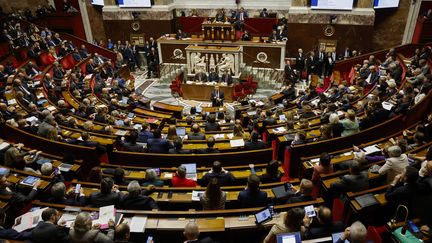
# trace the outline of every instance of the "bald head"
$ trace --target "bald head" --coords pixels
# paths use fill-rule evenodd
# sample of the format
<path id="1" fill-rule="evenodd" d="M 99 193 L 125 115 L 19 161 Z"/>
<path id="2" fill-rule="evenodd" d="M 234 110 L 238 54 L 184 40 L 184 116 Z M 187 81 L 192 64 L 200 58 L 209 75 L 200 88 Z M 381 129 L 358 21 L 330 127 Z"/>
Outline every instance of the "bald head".
<path id="1" fill-rule="evenodd" d="M 317 216 L 320 224 L 323 225 L 331 225 L 332 223 L 332 215 L 331 211 L 328 207 L 322 206 L 321 205 L 318 209 L 318 211 Z"/>

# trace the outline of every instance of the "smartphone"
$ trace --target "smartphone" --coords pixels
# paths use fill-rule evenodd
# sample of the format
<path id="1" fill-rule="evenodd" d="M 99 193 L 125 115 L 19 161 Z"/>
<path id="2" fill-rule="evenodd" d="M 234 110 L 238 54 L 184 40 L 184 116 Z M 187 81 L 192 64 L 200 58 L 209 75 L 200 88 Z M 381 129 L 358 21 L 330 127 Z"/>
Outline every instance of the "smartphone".
<path id="1" fill-rule="evenodd" d="M 76 184 L 75 190 L 75 194 L 80 194 L 81 184 Z"/>
<path id="2" fill-rule="evenodd" d="M 146 243 L 151 243 L 153 241 L 153 237 L 152 236 L 148 236 Z"/>
<path id="3" fill-rule="evenodd" d="M 172 198 L 173 194 L 173 193 L 174 192 L 170 191 L 169 190 L 167 198 L 170 199 Z"/>
<path id="4" fill-rule="evenodd" d="M 58 175 L 60 170 L 58 169 L 60 168 L 55 168 L 54 173 L 53 171 L 54 175 Z"/>
<path id="5" fill-rule="evenodd" d="M 157 198 L 162 198 L 163 194 L 163 192 L 158 192 Z"/>
<path id="6" fill-rule="evenodd" d="M 420 231 L 418 227 L 417 227 L 413 221 L 409 220 L 408 221 L 408 225 L 410 229 L 413 233 L 419 233 Z"/>
<path id="7" fill-rule="evenodd" d="M 274 205 L 273 204 L 269 204 L 268 207 L 271 215 L 274 215 Z"/>

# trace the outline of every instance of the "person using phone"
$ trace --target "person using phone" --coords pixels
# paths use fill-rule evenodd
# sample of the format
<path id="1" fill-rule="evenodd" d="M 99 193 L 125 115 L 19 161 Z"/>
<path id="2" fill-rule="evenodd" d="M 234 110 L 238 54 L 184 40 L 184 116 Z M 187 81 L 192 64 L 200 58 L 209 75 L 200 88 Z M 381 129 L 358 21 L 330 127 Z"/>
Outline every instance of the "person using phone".
<path id="1" fill-rule="evenodd" d="M 51 203 L 69 205 L 80 206 L 84 206 L 85 204 L 85 199 L 84 190 L 81 188 L 77 189 L 77 187 L 70 187 L 67 191 L 65 185 L 63 182 L 59 182 L 54 184 L 51 188 L 51 196 L 52 197 L 48 198 L 47 202 Z"/>
<path id="2" fill-rule="evenodd" d="M 319 208 L 314 208 L 315 212 L 315 216 L 311 217 L 307 213 L 303 221 L 306 229 L 305 234 L 305 238 L 310 239 L 324 237 L 329 235 L 333 232 L 338 232 L 343 230 L 343 222 L 338 222 L 332 223 L 332 213 L 329 208 L 324 206 L 317 207 Z"/>
<path id="3" fill-rule="evenodd" d="M 199 239 L 200 232 L 199 230 L 199 226 L 194 222 L 190 222 L 185 226 L 183 234 L 186 240 L 185 239 L 184 243 L 211 243 L 214 241 L 209 237 L 204 238 L 200 240 Z"/>

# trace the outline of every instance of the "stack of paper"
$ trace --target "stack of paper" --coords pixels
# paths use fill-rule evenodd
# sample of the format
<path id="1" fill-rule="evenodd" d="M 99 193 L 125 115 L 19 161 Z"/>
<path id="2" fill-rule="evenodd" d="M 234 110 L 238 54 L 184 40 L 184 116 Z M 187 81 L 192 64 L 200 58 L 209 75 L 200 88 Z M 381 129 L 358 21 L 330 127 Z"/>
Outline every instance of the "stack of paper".
<path id="1" fill-rule="evenodd" d="M 99 218 L 95 220 L 92 221 L 93 225 L 98 224 L 100 224 L 100 228 L 108 228 L 108 223 L 110 219 L 115 220 L 115 211 L 114 205 L 109 205 L 111 206 L 107 206 L 99 208 Z"/>
<path id="2" fill-rule="evenodd" d="M 34 212 L 29 212 L 16 218 L 15 223 L 13 227 L 16 231 L 21 232 L 28 229 L 35 227 L 40 221 L 42 221 L 41 215 L 43 211 L 48 208 L 43 208 L 33 211 Z"/>
<path id="3" fill-rule="evenodd" d="M 145 230 L 146 223 L 147 221 L 147 217 L 145 216 L 133 216 L 130 222 L 130 232 L 137 233 L 143 233 Z"/>
<path id="4" fill-rule="evenodd" d="M 365 153 L 367 155 L 377 152 L 381 152 L 381 149 L 376 145 L 370 145 L 372 146 L 368 146 L 362 149 Z"/>
<path id="5" fill-rule="evenodd" d="M 194 191 L 196 190 L 192 191 L 192 199 L 190 200 L 195 201 L 200 201 L 200 196 L 204 194 L 204 192 L 202 191 Z"/>
<path id="6" fill-rule="evenodd" d="M 286 132 L 286 128 L 284 127 L 276 127 L 278 128 L 274 128 L 273 131 L 275 133 L 282 133 Z"/>

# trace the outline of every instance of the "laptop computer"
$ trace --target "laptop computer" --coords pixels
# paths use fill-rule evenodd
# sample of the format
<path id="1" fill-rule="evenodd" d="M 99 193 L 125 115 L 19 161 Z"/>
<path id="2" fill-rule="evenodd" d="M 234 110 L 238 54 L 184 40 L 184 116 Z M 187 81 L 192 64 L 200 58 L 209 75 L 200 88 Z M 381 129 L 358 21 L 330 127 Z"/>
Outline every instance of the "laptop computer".
<path id="1" fill-rule="evenodd" d="M 300 232 L 292 232 L 294 233 L 289 233 L 279 234 L 276 236 L 277 242 L 278 243 L 301 243 L 301 237 Z"/>
<path id="2" fill-rule="evenodd" d="M 270 221 L 272 218 L 272 214 L 269 207 L 266 207 L 256 213 L 255 214 L 255 223 L 257 224 L 261 224 L 265 222 Z"/>
<path id="3" fill-rule="evenodd" d="M 186 128 L 184 127 L 177 127 L 176 130 L 177 136 L 178 136 L 182 137 L 186 135 Z"/>
<path id="4" fill-rule="evenodd" d="M 186 168 L 186 178 L 191 179 L 196 181 L 197 179 L 197 174 L 196 165 L 195 163 L 192 163 L 188 164 L 180 164 Z"/>

